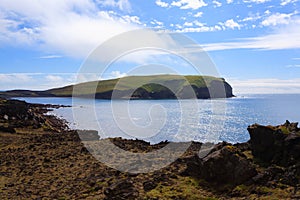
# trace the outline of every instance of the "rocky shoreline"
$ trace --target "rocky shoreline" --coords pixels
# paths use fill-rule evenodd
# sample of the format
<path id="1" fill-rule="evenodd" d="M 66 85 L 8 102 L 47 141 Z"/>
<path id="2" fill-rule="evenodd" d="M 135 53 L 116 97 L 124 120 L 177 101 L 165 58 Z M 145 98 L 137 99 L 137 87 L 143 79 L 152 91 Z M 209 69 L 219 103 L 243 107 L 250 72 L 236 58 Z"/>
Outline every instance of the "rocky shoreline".
<path id="1" fill-rule="evenodd" d="M 83 144 L 82 137 L 83 132 L 70 130 L 64 121 L 53 116 L 47 115 L 48 110 L 60 107 L 53 105 L 29 104 L 23 101 L 0 99 L 0 146 L 1 150 L 0 161 L 0 193 L 1 199 L 300 199 L 300 130 L 297 123 L 288 122 L 279 126 L 264 126 L 256 124 L 247 127 L 251 138 L 247 143 L 233 144 L 223 142 L 215 145 L 204 157 L 199 155 L 199 151 L 205 144 L 194 141 L 184 154 L 170 165 L 154 172 L 148 173 L 133 174 L 119 171 L 109 167 L 95 159 Z M 119 138 L 104 139 L 129 152 L 150 152 L 166 146 L 170 142 L 163 142 L 153 145 L 140 140 L 130 140 Z M 95 141 L 97 138 L 93 132 L 88 132 L 85 141 Z"/>

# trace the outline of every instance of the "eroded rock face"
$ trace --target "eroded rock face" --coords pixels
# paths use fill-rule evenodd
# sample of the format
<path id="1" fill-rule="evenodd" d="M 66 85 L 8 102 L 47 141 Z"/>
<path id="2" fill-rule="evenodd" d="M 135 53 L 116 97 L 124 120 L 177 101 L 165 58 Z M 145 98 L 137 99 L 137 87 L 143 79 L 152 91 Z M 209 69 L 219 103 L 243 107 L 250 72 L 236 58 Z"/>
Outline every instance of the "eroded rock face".
<path id="1" fill-rule="evenodd" d="M 46 104 L 48 105 L 36 104 L 29 104 L 24 101 L 16 100 L 8 100 L 0 98 L 0 130 L 4 132 L 15 133 L 15 129 L 20 128 L 31 128 L 35 129 L 42 128 L 46 130 L 52 130 L 57 132 L 61 132 L 67 128 L 67 126 L 64 120 L 59 120 L 55 118 L 57 117 L 51 116 L 44 116 L 44 114 L 51 110 L 50 109 L 62 107 L 58 105 L 54 105 Z"/>
<path id="2" fill-rule="evenodd" d="M 248 180 L 252 177 L 256 175 L 257 173 L 254 167 L 248 159 L 244 155 L 239 149 L 234 146 L 229 144 L 223 143 L 223 147 L 221 144 L 217 145 L 215 150 L 213 149 L 211 153 L 202 160 L 200 176 L 209 182 L 211 182 L 222 185 L 222 184 L 226 184 L 230 183 L 231 185 L 235 185 L 243 183 Z"/>
<path id="3" fill-rule="evenodd" d="M 138 196 L 138 192 L 134 187 L 132 182 L 127 180 L 121 180 L 116 183 L 112 185 L 104 191 L 105 196 L 106 195 L 105 199 L 110 200 L 123 200 L 134 199 Z"/>
<path id="4" fill-rule="evenodd" d="M 186 164 L 186 168 L 181 175 L 194 177 L 198 179 L 205 179 L 209 184 L 221 186 L 216 188 L 221 188 L 226 185 L 231 187 L 240 184 L 244 183 L 248 181 L 257 174 L 256 170 L 250 159 L 249 161 L 242 151 L 243 149 L 239 146 L 233 146 L 232 144 L 225 142 L 221 142 L 223 143 L 216 144 L 206 156 L 207 157 L 201 158 L 197 155 L 191 155 L 181 161 Z"/>
<path id="5" fill-rule="evenodd" d="M 266 163 L 267 164 L 276 164 L 284 166 L 289 166 L 287 165 L 295 164 L 300 158 L 300 129 L 297 127 L 298 123 L 291 123 L 287 121 L 282 125 L 274 127 L 275 126 L 264 126 L 256 124 L 248 127 L 248 129 L 250 136 L 250 142 L 252 150 L 253 156 Z"/>

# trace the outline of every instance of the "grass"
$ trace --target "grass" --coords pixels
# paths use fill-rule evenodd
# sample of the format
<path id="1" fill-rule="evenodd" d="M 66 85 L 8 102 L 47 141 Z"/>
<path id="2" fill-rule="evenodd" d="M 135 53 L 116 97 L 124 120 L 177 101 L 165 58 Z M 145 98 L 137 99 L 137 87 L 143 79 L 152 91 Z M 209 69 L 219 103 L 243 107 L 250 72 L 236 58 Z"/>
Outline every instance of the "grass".
<path id="1" fill-rule="evenodd" d="M 283 126 L 281 126 L 280 129 L 284 135 L 285 133 L 286 135 L 290 133 L 290 132 L 287 127 Z"/>
<path id="2" fill-rule="evenodd" d="M 172 199 L 177 198 L 182 199 L 209 200 L 213 200 L 217 199 L 209 192 L 204 190 L 200 187 L 198 182 L 197 180 L 190 177 L 179 177 L 173 181 L 177 184 L 172 184 L 171 186 L 159 184 L 157 187 L 150 191 L 146 193 L 146 199 L 150 198 L 151 199 Z"/>
<path id="3" fill-rule="evenodd" d="M 88 82 L 75 85 L 75 88 L 73 85 L 55 89 L 47 90 L 48 93 L 58 96 L 71 96 L 74 88 L 80 91 L 81 94 L 94 94 L 96 88 L 96 93 L 102 93 L 117 90 L 123 91 L 128 90 L 134 90 L 138 88 L 136 87 L 141 87 L 149 92 L 154 91 L 160 91 L 164 89 L 161 85 L 169 86 L 173 87 L 176 92 L 180 91 L 184 86 L 191 85 L 195 86 L 199 88 L 204 87 L 209 87 L 212 81 L 217 81 L 224 82 L 225 80 L 221 78 L 217 78 L 209 76 L 190 76 L 168 75 L 155 75 L 151 76 L 132 76 L 115 79 Z"/>

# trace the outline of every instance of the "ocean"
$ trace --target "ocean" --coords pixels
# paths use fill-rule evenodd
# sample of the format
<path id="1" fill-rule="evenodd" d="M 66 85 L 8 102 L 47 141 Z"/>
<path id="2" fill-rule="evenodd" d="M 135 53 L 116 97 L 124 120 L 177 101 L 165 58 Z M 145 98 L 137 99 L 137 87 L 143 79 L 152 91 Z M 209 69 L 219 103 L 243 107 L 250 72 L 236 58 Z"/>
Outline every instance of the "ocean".
<path id="1" fill-rule="evenodd" d="M 62 98 L 17 98 L 32 103 L 71 105 L 70 107 L 56 109 L 50 113 L 69 121 L 69 128 L 76 129 L 97 130 L 101 138 L 114 137 L 133 138 L 141 139 L 154 143 L 167 140 L 170 141 L 189 141 L 214 142 L 225 141 L 233 143 L 241 143 L 249 140 L 249 135 L 247 129 L 249 125 L 256 123 L 264 125 L 276 125 L 283 124 L 287 119 L 291 122 L 300 122 L 300 94 L 256 94 L 251 95 L 247 94 L 238 97 L 226 99 L 200 100 L 129 100 L 101 100 Z"/>

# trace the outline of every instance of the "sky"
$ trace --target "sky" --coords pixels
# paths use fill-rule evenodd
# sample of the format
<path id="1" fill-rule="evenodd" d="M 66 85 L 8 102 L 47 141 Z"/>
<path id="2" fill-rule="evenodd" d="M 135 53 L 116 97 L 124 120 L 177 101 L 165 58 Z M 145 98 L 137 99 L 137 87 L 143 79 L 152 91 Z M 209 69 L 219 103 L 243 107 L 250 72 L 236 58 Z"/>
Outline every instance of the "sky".
<path id="1" fill-rule="evenodd" d="M 215 0 L 211 1 L 203 0 L 62 0 L 40 1 L 36 0 L 0 0 L 0 90 L 21 89 L 45 89 L 73 84 L 77 77 L 77 73 L 93 50 L 111 38 L 128 31 L 144 28 L 152 28 L 158 31 L 162 30 L 185 35 L 197 43 L 206 51 L 218 70 L 220 76 L 225 78 L 233 87 L 236 94 L 251 93 L 300 93 L 300 0 Z M 166 60 L 175 61 L 170 58 L 152 56 L 152 60 L 139 54 L 128 57 L 126 62 L 120 62 L 106 71 L 105 78 L 113 78 L 128 75 L 129 64 L 136 65 L 151 63 L 155 59 L 165 65 L 175 64 Z M 178 64 L 177 71 L 181 74 L 191 74 L 192 72 Z M 94 73 L 90 78 L 99 78 Z"/>

